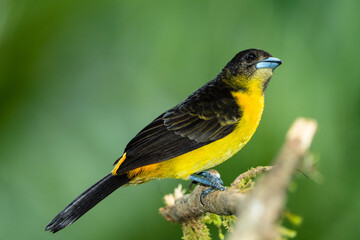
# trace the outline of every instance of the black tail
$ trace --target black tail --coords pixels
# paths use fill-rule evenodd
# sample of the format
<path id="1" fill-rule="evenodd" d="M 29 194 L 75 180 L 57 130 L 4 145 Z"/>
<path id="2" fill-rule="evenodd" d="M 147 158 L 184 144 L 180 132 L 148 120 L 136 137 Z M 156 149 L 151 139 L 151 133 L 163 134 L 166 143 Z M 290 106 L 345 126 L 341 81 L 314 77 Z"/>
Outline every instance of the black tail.
<path id="1" fill-rule="evenodd" d="M 129 180 L 126 175 L 115 176 L 110 174 L 100 180 L 84 192 L 74 200 L 57 215 L 46 227 L 45 231 L 50 231 L 54 233 L 62 229 L 71 224 L 92 208 L 98 203 L 118 188 L 123 185 L 129 182 Z"/>

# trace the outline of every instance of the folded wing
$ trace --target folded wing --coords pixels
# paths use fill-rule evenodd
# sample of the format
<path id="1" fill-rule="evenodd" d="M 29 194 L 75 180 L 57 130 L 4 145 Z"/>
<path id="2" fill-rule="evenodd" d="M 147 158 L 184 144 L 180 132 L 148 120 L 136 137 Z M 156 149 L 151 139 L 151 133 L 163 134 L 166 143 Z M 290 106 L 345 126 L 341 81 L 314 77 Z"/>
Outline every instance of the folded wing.
<path id="1" fill-rule="evenodd" d="M 121 174 L 139 167 L 168 160 L 194 150 L 224 137 L 233 131 L 241 117 L 241 111 L 233 98 L 229 89 L 215 87 L 216 82 L 212 81 L 195 92 L 181 103 L 158 117 L 142 130 L 129 142 L 125 150 L 126 154 L 126 158 L 116 173 Z"/>

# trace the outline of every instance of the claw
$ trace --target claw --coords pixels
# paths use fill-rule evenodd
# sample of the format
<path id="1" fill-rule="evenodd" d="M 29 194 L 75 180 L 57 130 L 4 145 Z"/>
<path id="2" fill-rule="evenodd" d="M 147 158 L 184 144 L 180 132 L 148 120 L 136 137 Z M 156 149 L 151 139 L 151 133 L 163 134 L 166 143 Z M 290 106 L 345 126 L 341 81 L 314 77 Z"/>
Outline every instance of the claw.
<path id="1" fill-rule="evenodd" d="M 220 177 L 210 172 L 203 171 L 198 173 L 197 173 L 190 176 L 189 179 L 193 181 L 191 183 L 189 187 L 190 189 L 192 185 L 196 183 L 200 183 L 206 186 L 212 187 L 203 191 L 200 197 L 200 201 L 204 206 L 204 199 L 208 194 L 217 189 L 223 191 L 227 189 L 223 186 L 223 182 Z"/>
<path id="2" fill-rule="evenodd" d="M 216 189 L 212 187 L 211 188 L 204 190 L 200 196 L 200 203 L 201 201 L 202 205 L 205 205 L 203 200 L 204 200 L 205 197 L 210 193 Z"/>
<path id="3" fill-rule="evenodd" d="M 192 192 L 192 186 L 195 185 L 200 184 L 198 182 L 194 181 L 192 181 L 189 185 L 189 191 Z"/>

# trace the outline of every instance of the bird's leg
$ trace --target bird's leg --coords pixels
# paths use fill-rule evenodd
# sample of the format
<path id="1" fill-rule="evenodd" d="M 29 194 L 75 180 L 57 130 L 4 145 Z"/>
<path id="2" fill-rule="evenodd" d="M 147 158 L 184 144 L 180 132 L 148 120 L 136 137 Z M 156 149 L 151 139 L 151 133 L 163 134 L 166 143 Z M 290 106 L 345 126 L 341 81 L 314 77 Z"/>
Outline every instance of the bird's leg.
<path id="1" fill-rule="evenodd" d="M 195 183 L 200 183 L 207 186 L 210 186 L 211 188 L 204 190 L 201 195 L 200 198 L 201 203 L 204 205 L 203 199 L 210 193 L 216 189 L 223 191 L 227 189 L 223 186 L 223 182 L 220 177 L 216 174 L 211 173 L 207 171 L 201 171 L 201 172 L 190 175 L 189 178 L 192 181 L 189 187 L 190 187 Z"/>

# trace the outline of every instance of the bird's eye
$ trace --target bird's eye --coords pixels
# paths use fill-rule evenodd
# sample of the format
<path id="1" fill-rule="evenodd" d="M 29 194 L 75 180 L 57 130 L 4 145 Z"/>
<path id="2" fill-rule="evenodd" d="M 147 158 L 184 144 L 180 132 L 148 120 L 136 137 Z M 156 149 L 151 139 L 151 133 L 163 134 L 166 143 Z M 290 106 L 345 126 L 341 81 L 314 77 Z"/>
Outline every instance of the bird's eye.
<path id="1" fill-rule="evenodd" d="M 254 60 L 255 60 L 256 56 L 252 53 L 249 54 L 245 56 L 245 60 L 250 63 L 251 62 Z"/>

